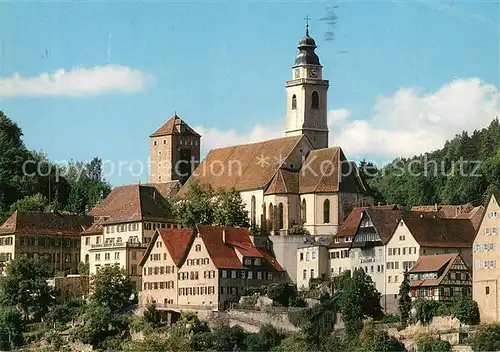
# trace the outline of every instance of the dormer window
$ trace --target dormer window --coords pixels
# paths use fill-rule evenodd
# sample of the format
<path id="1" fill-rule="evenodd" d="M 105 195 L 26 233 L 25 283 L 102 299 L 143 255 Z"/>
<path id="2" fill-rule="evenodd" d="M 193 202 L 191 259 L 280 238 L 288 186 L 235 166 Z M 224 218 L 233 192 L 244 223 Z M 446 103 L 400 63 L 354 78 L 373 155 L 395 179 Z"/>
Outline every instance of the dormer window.
<path id="1" fill-rule="evenodd" d="M 254 263 L 255 266 L 259 266 L 262 265 L 262 262 L 260 258 L 255 258 Z"/>
<path id="2" fill-rule="evenodd" d="M 244 265 L 248 266 L 252 264 L 252 259 L 250 258 L 245 258 L 244 261 Z"/>

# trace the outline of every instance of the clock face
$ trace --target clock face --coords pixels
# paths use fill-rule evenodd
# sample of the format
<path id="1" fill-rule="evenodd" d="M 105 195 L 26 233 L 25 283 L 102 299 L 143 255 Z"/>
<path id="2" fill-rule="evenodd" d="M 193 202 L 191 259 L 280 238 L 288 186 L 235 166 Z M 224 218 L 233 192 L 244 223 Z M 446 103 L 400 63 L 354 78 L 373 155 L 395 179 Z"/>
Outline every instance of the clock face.
<path id="1" fill-rule="evenodd" d="M 315 68 L 311 68 L 309 71 L 309 76 L 312 78 L 318 78 L 318 70 Z"/>
<path id="2" fill-rule="evenodd" d="M 298 68 L 297 67 L 294 71 L 294 78 L 297 79 L 300 77 L 300 69 Z"/>

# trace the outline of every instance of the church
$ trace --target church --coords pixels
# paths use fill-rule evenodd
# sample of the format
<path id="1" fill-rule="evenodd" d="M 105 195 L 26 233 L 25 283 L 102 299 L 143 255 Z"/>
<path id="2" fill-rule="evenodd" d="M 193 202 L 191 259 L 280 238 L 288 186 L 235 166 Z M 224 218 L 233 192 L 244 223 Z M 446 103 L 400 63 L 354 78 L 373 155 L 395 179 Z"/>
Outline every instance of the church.
<path id="1" fill-rule="evenodd" d="M 292 79 L 286 81 L 286 127 L 282 138 L 210 150 L 200 163 L 200 135 L 183 120 L 175 115 L 150 136 L 150 183 L 168 190 L 169 194 L 181 197 L 192 182 L 209 184 L 215 189 L 224 188 L 229 189 L 233 188 L 239 191 L 249 213 L 250 220 L 272 239 L 277 258 L 287 270 L 291 278 L 295 277 L 285 261 L 304 242 L 303 236 L 288 236 L 297 226 L 303 226 L 312 236 L 326 240 L 336 234 L 343 221 L 354 207 L 373 205 L 373 199 L 354 162 L 349 161 L 340 147 L 328 145 L 327 100 L 329 81 L 324 79 L 315 41 L 309 34 L 309 28 L 306 24 L 306 34 L 299 41 L 297 54 L 292 70 Z"/>

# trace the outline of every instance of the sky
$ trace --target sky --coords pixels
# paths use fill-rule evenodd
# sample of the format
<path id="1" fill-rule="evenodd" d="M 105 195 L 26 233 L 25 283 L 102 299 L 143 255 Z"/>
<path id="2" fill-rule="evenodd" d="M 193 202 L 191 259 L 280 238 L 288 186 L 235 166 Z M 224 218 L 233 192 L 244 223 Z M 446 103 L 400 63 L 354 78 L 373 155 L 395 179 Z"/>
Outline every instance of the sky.
<path id="1" fill-rule="evenodd" d="M 202 154 L 214 148 L 283 136 L 285 121 L 285 81 L 292 78 L 292 67 L 300 37 L 304 35 L 305 15 L 310 17 L 310 33 L 316 40 L 324 78 L 330 81 L 328 96 L 330 145 L 340 145 L 348 158 L 373 160 L 380 164 L 401 156 L 406 157 L 441 148 L 445 141 L 464 130 L 471 131 L 485 127 L 500 113 L 499 75 L 500 71 L 500 1 L 379 1 L 277 2 L 194 1 L 190 2 L 146 1 L 137 2 L 83 1 L 0 3 L 0 109 L 22 128 L 27 148 L 44 152 L 53 161 L 89 160 L 98 155 L 104 162 L 106 178 L 114 185 L 148 181 L 147 161 L 149 153 L 149 136 L 175 112 L 202 135 Z M 332 15 L 332 10 L 338 18 L 334 27 L 323 19 Z M 326 40 L 327 32 L 334 32 L 334 41 Z"/>

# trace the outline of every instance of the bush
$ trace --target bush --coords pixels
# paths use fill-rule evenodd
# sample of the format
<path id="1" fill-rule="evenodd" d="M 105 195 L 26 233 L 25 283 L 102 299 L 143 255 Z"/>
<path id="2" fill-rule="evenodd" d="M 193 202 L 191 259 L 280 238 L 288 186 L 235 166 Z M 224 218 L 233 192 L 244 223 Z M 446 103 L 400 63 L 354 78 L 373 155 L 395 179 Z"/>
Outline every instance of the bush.
<path id="1" fill-rule="evenodd" d="M 451 307 L 447 304 L 443 303 L 441 303 L 436 311 L 435 316 L 450 316 L 452 315 L 451 311 Z"/>
<path id="2" fill-rule="evenodd" d="M 261 327 L 259 333 L 255 334 L 250 334 L 246 339 L 247 351 L 269 351 L 279 345 L 282 339 L 281 335 L 274 326 L 268 324 Z"/>
<path id="3" fill-rule="evenodd" d="M 51 331 L 45 335 L 45 337 L 47 341 L 54 350 L 59 350 L 64 344 L 64 342 L 61 336 L 55 331 Z"/>
<path id="4" fill-rule="evenodd" d="M 156 305 L 154 303 L 150 303 L 144 312 L 142 317 L 145 323 L 149 324 L 152 328 L 155 328 L 161 325 L 161 312 L 156 309 Z"/>
<path id="5" fill-rule="evenodd" d="M 282 306 L 288 306 L 291 300 L 295 299 L 297 296 L 297 291 L 296 286 L 286 283 L 275 283 L 269 285 L 267 289 L 267 296 L 272 299 L 275 304 Z"/>
<path id="6" fill-rule="evenodd" d="M 440 339 L 428 336 L 424 336 L 419 338 L 417 342 L 417 352 L 451 352 L 452 348 L 451 344 L 447 341 L 441 340 Z"/>
<path id="7" fill-rule="evenodd" d="M 457 300 L 454 305 L 452 312 L 455 317 L 460 320 L 461 323 L 471 325 L 478 324 L 480 320 L 479 310 L 477 303 L 469 297 L 463 296 Z"/>
<path id="8" fill-rule="evenodd" d="M 439 302 L 431 300 L 420 300 L 416 302 L 416 319 L 424 324 L 429 323 L 436 314 L 441 305 Z"/>
<path id="9" fill-rule="evenodd" d="M 361 332 L 358 340 L 359 348 L 355 348 L 355 350 L 359 350 L 365 352 L 406 351 L 403 343 L 393 337 L 388 335 L 386 331 L 378 329 L 373 321 L 369 321 L 371 322 L 366 323 Z"/>
<path id="10" fill-rule="evenodd" d="M 483 325 L 479 327 L 478 331 L 469 339 L 469 344 L 473 351 L 500 351 L 500 322 L 495 324 Z"/>

